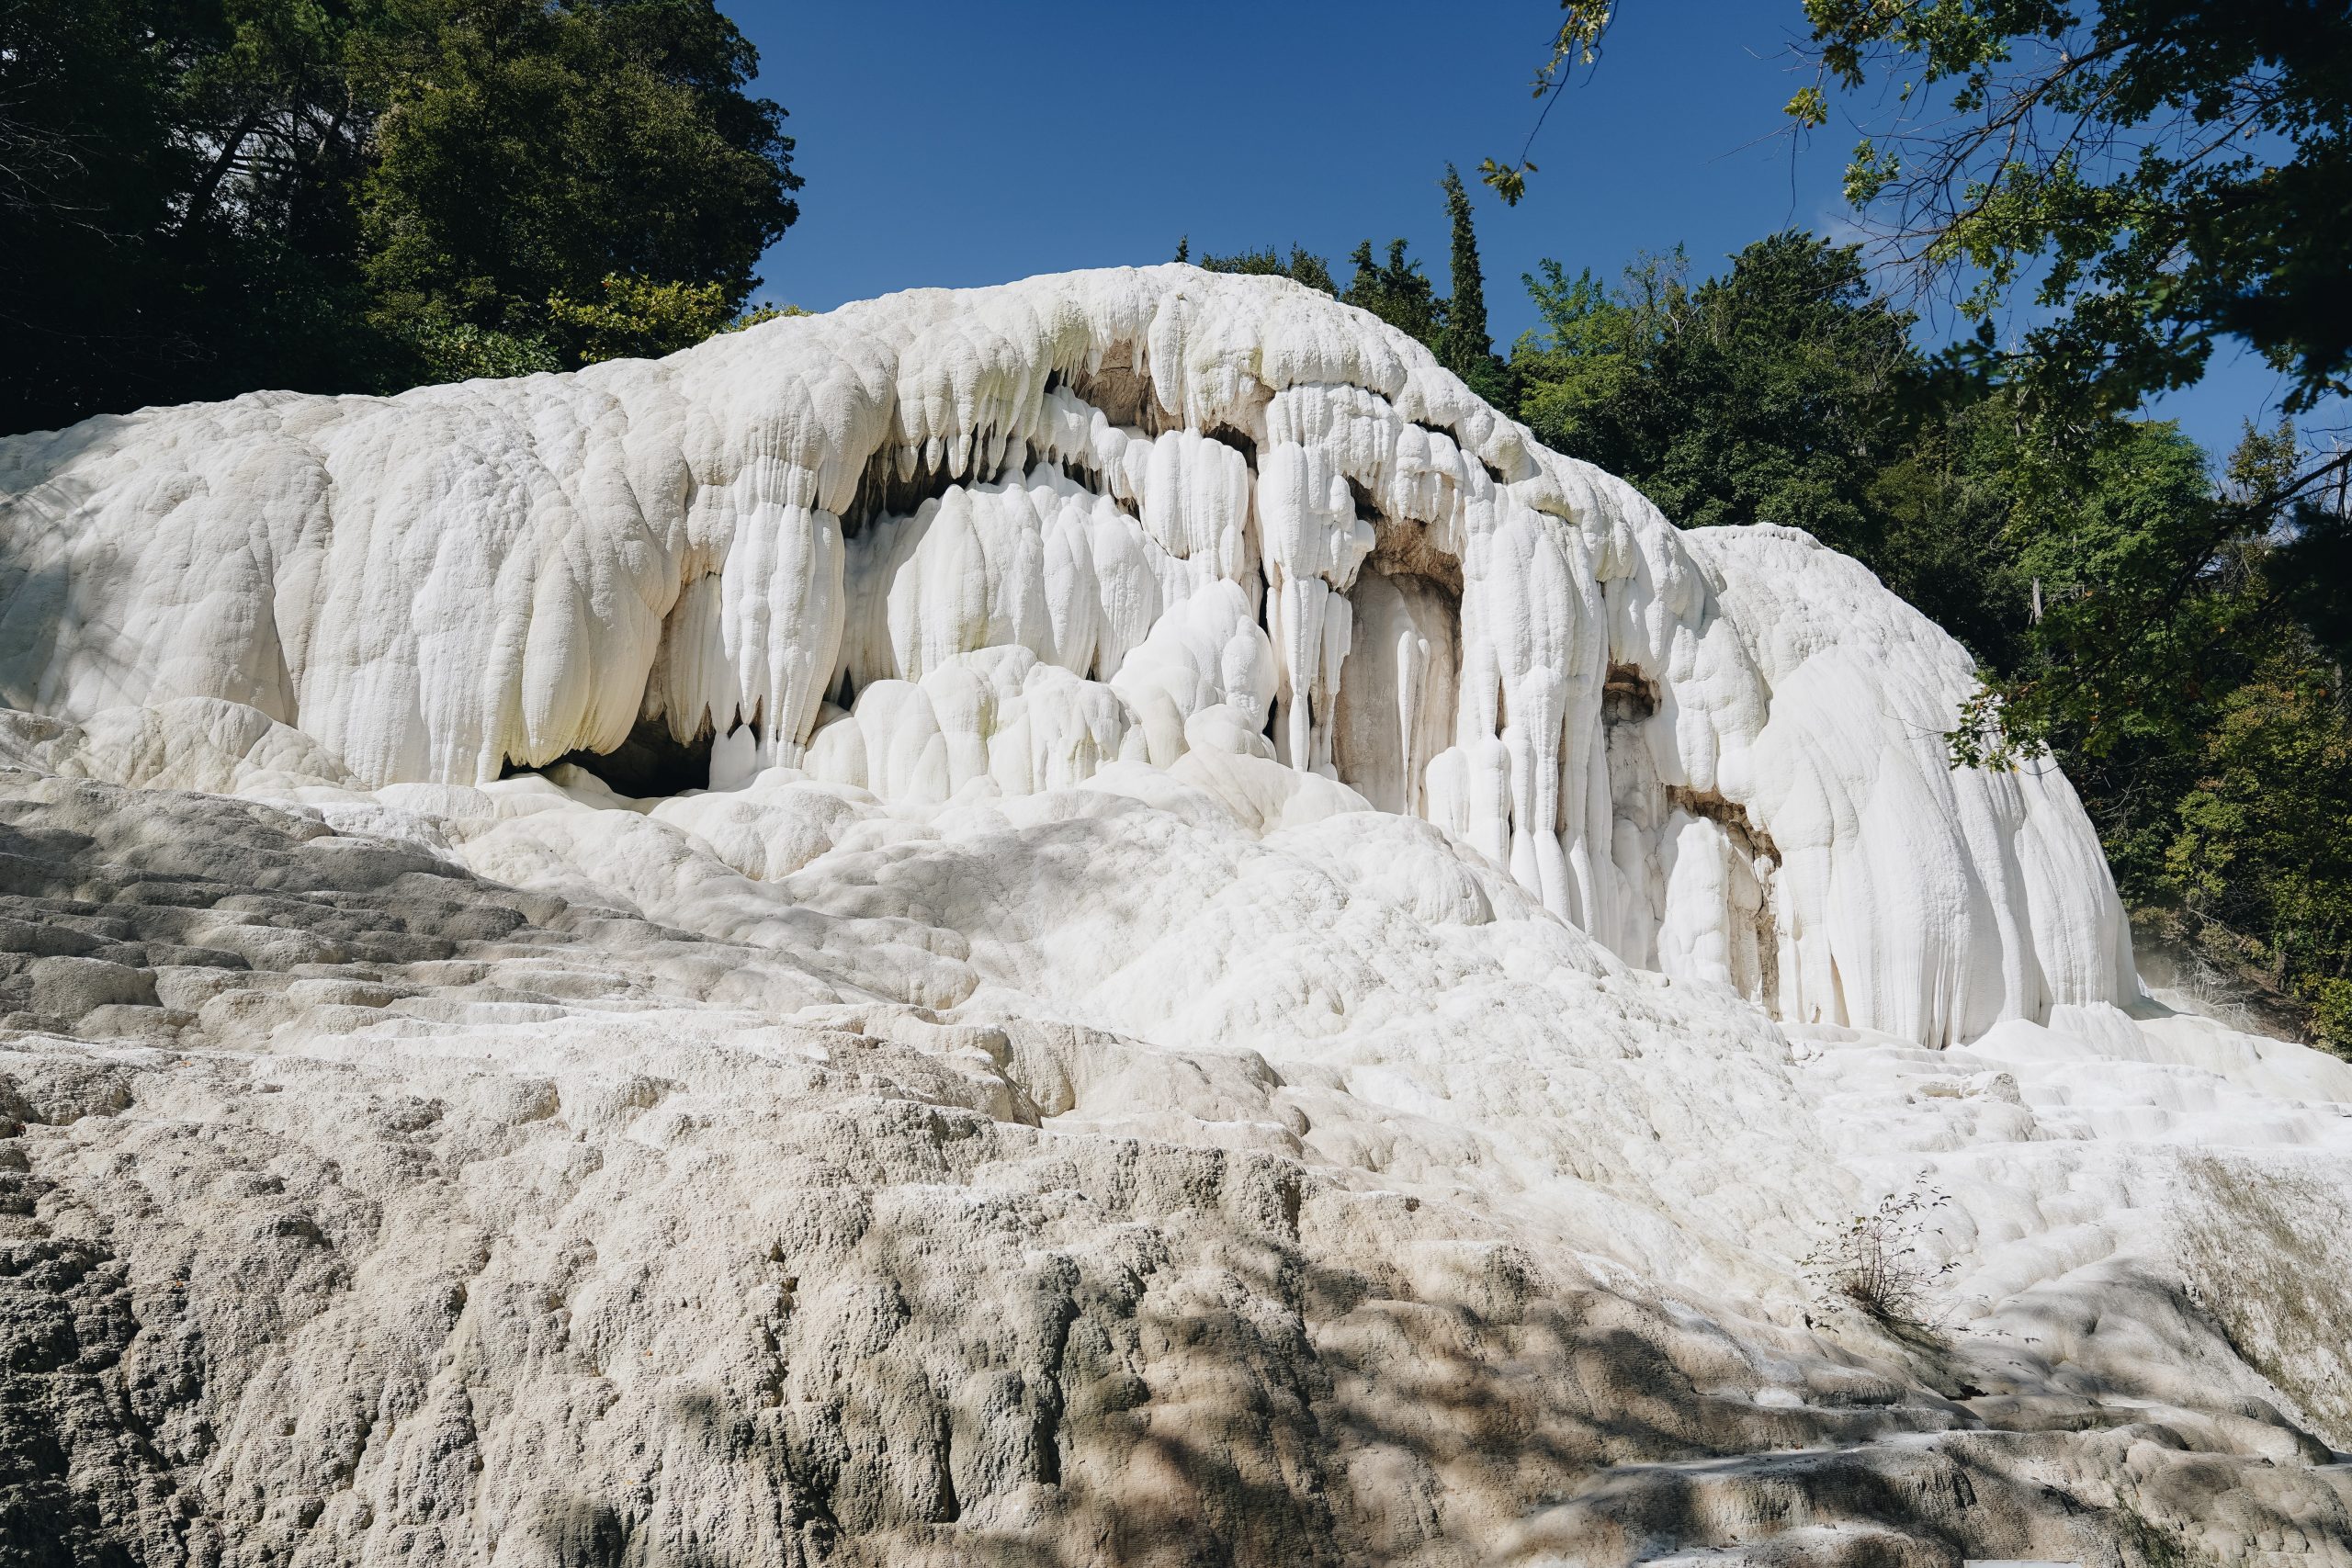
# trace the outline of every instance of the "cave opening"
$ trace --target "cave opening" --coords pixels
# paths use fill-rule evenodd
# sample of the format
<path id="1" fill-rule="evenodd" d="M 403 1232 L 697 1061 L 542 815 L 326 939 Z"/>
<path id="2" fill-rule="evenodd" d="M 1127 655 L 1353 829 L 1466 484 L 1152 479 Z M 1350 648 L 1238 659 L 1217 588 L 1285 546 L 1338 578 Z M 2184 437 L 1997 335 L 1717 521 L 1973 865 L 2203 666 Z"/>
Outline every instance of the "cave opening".
<path id="1" fill-rule="evenodd" d="M 1714 791 L 1668 784 L 1664 792 L 1668 804 L 1684 813 L 1712 822 L 1723 836 L 1732 874 L 1729 898 L 1722 918 L 1729 949 L 1730 984 L 1776 1019 L 1782 1016 L 1779 874 L 1781 856 L 1770 832 L 1754 821 L 1744 806 Z"/>
<path id="2" fill-rule="evenodd" d="M 634 798 L 667 797 L 709 788 L 714 732 L 707 726 L 692 743 L 681 743 L 672 736 L 664 719 L 639 720 L 621 745 L 605 753 L 582 749 L 565 753 L 548 767 L 570 764 L 597 778 L 618 795 Z M 503 767 L 501 777 L 548 771 L 509 761 Z"/>
<path id="3" fill-rule="evenodd" d="M 1455 581 L 1403 568 L 1399 551 L 1375 549 L 1347 594 L 1351 629 L 1350 649 L 1340 669 L 1332 727 L 1332 761 L 1339 777 L 1382 811 L 1425 816 L 1428 805 L 1426 771 L 1431 760 L 1453 744 L 1460 667 L 1460 593 Z M 1411 531 L 1373 514 L 1379 538 L 1395 540 Z M 1412 558 L 1442 569 L 1451 559 L 1425 550 Z"/>
<path id="4" fill-rule="evenodd" d="M 1221 444 L 1239 453 L 1253 474 L 1258 470 L 1258 446 L 1251 436 L 1228 423 L 1220 423 L 1204 431 L 1205 438 Z"/>
<path id="5" fill-rule="evenodd" d="M 1114 426 L 1138 428 L 1147 437 L 1156 437 L 1165 430 L 1184 428 L 1182 415 L 1160 403 L 1148 374 L 1136 368 L 1131 350 L 1124 359 L 1114 353 L 1094 371 L 1074 370 L 1065 384 L 1072 394 L 1102 412 Z"/>
<path id="6" fill-rule="evenodd" d="M 1650 717 L 1657 710 L 1658 699 L 1657 685 L 1635 666 L 1611 661 L 1605 672 L 1602 708 L 1604 724 L 1616 725 L 1635 722 Z"/>
<path id="7" fill-rule="evenodd" d="M 980 484 L 997 476 L 970 473 L 960 476 L 951 471 L 944 456 L 935 468 L 918 460 L 911 473 L 902 477 L 898 468 L 897 449 L 885 443 L 868 460 L 849 505 L 840 517 L 844 540 L 857 537 L 876 517 L 912 515 L 926 502 L 937 499 L 956 484 Z M 979 467 L 977 450 L 972 467 Z"/>

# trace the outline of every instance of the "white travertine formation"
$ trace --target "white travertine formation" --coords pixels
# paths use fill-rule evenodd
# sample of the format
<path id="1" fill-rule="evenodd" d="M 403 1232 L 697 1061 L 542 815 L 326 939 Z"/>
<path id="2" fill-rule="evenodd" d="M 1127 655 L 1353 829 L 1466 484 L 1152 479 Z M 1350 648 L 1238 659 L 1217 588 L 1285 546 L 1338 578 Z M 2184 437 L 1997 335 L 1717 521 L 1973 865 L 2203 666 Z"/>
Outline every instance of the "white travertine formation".
<path id="1" fill-rule="evenodd" d="M 724 338 L 662 362 L 356 400 L 261 396 L 0 443 L 0 1560 L 197 1567 L 717 1568 L 736 1564 L 1490 1565 L 2352 1564 L 2351 1066 L 2143 995 L 2098 844 L 2061 776 L 1951 770 L 1941 735 L 1971 682 L 1965 656 L 1850 561 L 1772 526 L 1679 534 L 1621 482 L 1544 451 L 1377 322 L 1289 284 L 1162 267 L 888 299 Z M 1862 1311 L 1819 1259 L 1907 1194 L 1885 1241 L 1923 1292 L 1912 1318 Z"/>
<path id="2" fill-rule="evenodd" d="M 1202 745 L 1167 769 L 1116 761 L 1077 787 L 910 807 L 780 767 L 740 790 L 628 803 L 572 766 L 481 785 L 360 786 L 319 750 L 247 709 L 188 699 L 142 722 L 0 719 L 0 1545 L 156 1568 L 296 1562 L 696 1568 L 708 1564 L 1568 1563 L 2352 1562 L 2352 1323 L 2342 1210 L 2352 1192 L 2352 1066 L 2156 1009 L 2065 1008 L 1942 1051 L 1855 1029 L 1772 1023 L 1721 989 L 1626 968 L 1458 839 L 1273 761 Z M 1933 1328 L 1880 1329 L 1797 1262 L 1890 1193 L 1949 1196 L 1895 1241 L 1934 1269 Z"/>
<path id="3" fill-rule="evenodd" d="M 1067 275 L 973 292 L 917 291 L 722 337 L 669 359 L 362 400 L 258 395 L 0 442 L 0 702 L 70 720 L 197 697 L 240 703 L 311 738 L 365 784 L 472 784 L 623 744 L 640 723 L 710 747 L 714 787 L 785 764 L 905 804 L 940 804 L 983 781 L 1011 795 L 1076 784 L 1116 760 L 1169 766 L 1194 749 L 1261 752 L 1437 823 L 1489 855 L 1547 908 L 1636 964 L 1730 985 L 1784 1020 L 1876 1028 L 1935 1044 L 2135 994 L 2125 931 L 2089 826 L 2057 773 L 1951 770 L 1941 739 L 1973 678 L 1963 652 L 1849 561 L 1772 527 L 1681 534 L 1624 483 L 1539 447 L 1396 331 L 1303 287 L 1171 266 Z"/>

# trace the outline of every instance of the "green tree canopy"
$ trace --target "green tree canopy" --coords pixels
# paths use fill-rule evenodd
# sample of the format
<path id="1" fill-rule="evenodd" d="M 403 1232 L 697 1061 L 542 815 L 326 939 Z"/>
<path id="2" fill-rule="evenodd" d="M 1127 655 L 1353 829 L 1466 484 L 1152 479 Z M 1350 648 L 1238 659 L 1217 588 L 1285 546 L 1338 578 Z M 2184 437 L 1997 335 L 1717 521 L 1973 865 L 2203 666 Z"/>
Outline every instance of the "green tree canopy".
<path id="1" fill-rule="evenodd" d="M 1547 329 L 1522 341 L 1514 361 L 1523 386 L 1521 412 L 1542 440 L 1633 479 L 1682 526 L 1770 521 L 1805 528 L 1838 548 L 1871 555 L 1883 530 L 1869 493 L 1872 480 L 1903 449 L 1910 431 L 1903 392 L 1921 363 L 1907 336 L 1912 321 L 1870 289 L 1856 249 L 1787 231 L 1746 246 L 1726 276 L 1689 288 L 1680 254 L 1639 262 L 1615 291 L 1603 291 L 1588 274 L 1571 280 L 1555 262 L 1527 280 Z"/>
<path id="2" fill-rule="evenodd" d="M 2352 393 L 2352 10 L 2302 0 L 2255 0 L 2227 8 L 2181 0 L 1925 0 L 1894 7 L 1863 0 L 1806 0 L 1820 79 L 1789 105 L 1800 125 L 1825 125 L 1836 95 L 1887 94 L 1895 110 L 1864 117 L 1846 188 L 1919 278 L 1952 287 L 1980 329 L 1962 357 L 2008 385 L 2030 421 L 2028 477 L 2105 460 L 2105 415 L 2199 378 L 2221 339 L 2247 342 L 2281 373 L 2290 412 Z M 2352 547 L 2341 508 L 2317 502 L 2352 466 L 2341 444 L 2295 454 L 2270 442 L 2257 487 L 2240 486 L 2195 521 L 2153 532 L 2130 529 L 2127 556 L 2099 517 L 2041 507 L 2023 514 L 2030 555 L 2100 563 L 2100 585 L 2052 616 L 2069 646 L 2032 684 L 2009 683 L 1991 717 L 2030 745 L 2064 736 L 2095 751 L 2164 716 L 2158 696 L 2202 684 L 2195 670 L 2223 637 L 2261 643 L 2285 636 L 2343 650 L 2352 615 Z M 2257 538 L 2264 542 L 2263 592 L 2219 614 L 2211 589 Z M 1995 312 L 2028 285 L 2043 317 L 2005 348 L 1995 341 Z"/>
<path id="3" fill-rule="evenodd" d="M 1362 241 L 1351 254 L 1351 277 L 1340 298 L 1349 304 L 1366 310 L 1427 345 L 1434 347 L 1443 322 L 1444 306 L 1418 260 L 1409 257 L 1406 240 L 1399 238 L 1389 241 L 1384 257 L 1376 259 L 1370 240 Z"/>
<path id="4" fill-rule="evenodd" d="M 611 305 L 607 276 L 640 291 L 714 288 L 730 314 L 751 295 L 757 255 L 797 216 L 782 109 L 748 95 L 754 51 L 709 0 L 17 0 L 0 8 L 0 205 L 11 231 L 0 252 L 0 347 L 13 366 L 0 400 L 0 429 L 63 423 L 95 412 L 277 386 L 312 390 L 390 389 L 419 380 L 579 364 L 588 340 L 560 328 L 556 299 Z M 649 351 L 676 347 L 676 312 L 643 323 L 632 341 Z"/>
<path id="5" fill-rule="evenodd" d="M 2306 0 L 2250 0 L 2222 7 L 2195 0 L 1804 0 L 1821 78 L 1789 105 L 1801 125 L 1826 125 L 1834 92 L 1879 96 L 1848 171 L 1849 197 L 1878 216 L 1903 257 L 1928 273 L 1973 273 L 1969 306 L 1984 320 L 2038 261 L 2037 298 L 2057 314 L 2028 333 L 2017 353 L 2031 375 L 2069 403 L 2095 386 L 2109 408 L 2129 408 L 2147 392 L 2195 382 L 2222 335 L 2249 342 L 2289 378 L 2290 410 L 2352 390 L 2352 10 Z"/>
<path id="6" fill-rule="evenodd" d="M 730 311 L 749 298 L 758 255 L 797 217 L 779 108 L 743 95 L 757 61 L 750 43 L 706 0 L 412 0 L 407 23 L 393 35 L 376 131 L 377 153 L 356 194 L 365 247 L 364 276 L 390 318 L 444 311 L 475 326 L 527 333 L 542 329 L 550 295 L 590 296 L 606 276 L 715 288 Z"/>
<path id="7" fill-rule="evenodd" d="M 1192 263 L 1208 271 L 1245 275 L 1287 276 L 1367 310 L 1434 349 L 1438 344 L 1446 307 L 1418 261 L 1408 255 L 1408 243 L 1401 238 L 1390 241 L 1385 261 L 1375 260 L 1370 240 L 1361 243 L 1351 256 L 1351 276 L 1345 290 L 1337 288 L 1328 260 L 1294 243 L 1287 256 L 1273 247 L 1223 255 L 1205 253 L 1196 258 L 1190 254 L 1189 239 L 1180 240 L 1174 260 Z"/>
<path id="8" fill-rule="evenodd" d="M 1853 112 L 1863 133 L 1848 167 L 1847 192 L 1921 276 L 1958 284 L 1992 354 L 1994 314 L 2016 287 L 2029 282 L 2048 316 L 2006 353 L 2030 390 L 2072 406 L 2094 396 L 2106 412 L 2129 410 L 2149 392 L 2194 383 L 2223 336 L 2248 342 L 2289 379 L 2290 412 L 2352 393 L 2352 8 L 2306 0 L 1803 0 L 1816 77 L 1786 105 L 1798 128 L 1825 128 L 1835 107 Z M 1619 8 L 1613 0 L 1560 0 L 1556 39 L 1533 85 L 1547 111 L 1577 63 L 1592 63 Z M 1524 155 L 1509 165 L 1487 160 L 1483 177 L 1510 203 L 1522 198 L 1532 165 Z"/>

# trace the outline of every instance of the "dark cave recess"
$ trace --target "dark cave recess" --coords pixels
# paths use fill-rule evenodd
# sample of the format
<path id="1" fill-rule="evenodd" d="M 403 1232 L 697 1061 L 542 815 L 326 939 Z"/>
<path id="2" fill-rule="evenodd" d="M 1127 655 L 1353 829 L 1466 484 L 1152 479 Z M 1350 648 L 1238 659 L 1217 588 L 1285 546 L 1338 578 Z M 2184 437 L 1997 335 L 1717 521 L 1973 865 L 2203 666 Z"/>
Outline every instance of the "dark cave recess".
<path id="1" fill-rule="evenodd" d="M 602 753 L 582 750 L 568 752 L 548 766 L 571 764 L 594 775 L 619 795 L 635 798 L 666 797 L 708 788 L 713 735 L 707 728 L 691 744 L 680 744 L 670 733 L 665 720 L 640 720 L 618 748 Z M 502 777 L 543 771 L 509 761 L 502 769 Z"/>

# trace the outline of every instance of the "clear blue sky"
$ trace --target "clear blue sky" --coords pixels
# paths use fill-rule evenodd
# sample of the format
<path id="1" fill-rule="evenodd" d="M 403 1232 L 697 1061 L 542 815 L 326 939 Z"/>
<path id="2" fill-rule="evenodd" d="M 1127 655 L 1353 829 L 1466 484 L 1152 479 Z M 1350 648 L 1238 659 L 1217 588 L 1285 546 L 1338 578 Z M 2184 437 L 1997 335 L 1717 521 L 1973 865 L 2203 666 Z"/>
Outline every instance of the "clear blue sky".
<path id="1" fill-rule="evenodd" d="M 1837 189 L 1851 135 L 1837 127 L 1798 149 L 1782 134 L 1781 105 L 1810 78 L 1787 55 L 1800 18 L 1798 0 L 1631 0 L 1599 66 L 1555 107 L 1537 143 L 1529 199 L 1507 209 L 1474 181 L 1480 158 L 1515 156 L 1536 114 L 1525 87 L 1558 15 L 1548 0 L 1079 4 L 869 0 L 848 4 L 720 0 L 763 54 L 759 89 L 789 110 L 803 217 L 764 260 L 763 297 L 819 310 L 905 287 L 978 285 L 1079 266 L 1164 262 L 1185 233 L 1196 253 L 1299 243 L 1329 257 L 1345 282 L 1344 257 L 1357 241 L 1403 235 L 1444 291 L 1446 230 L 1437 182 L 1452 160 L 1476 190 L 1490 321 L 1501 346 L 1534 321 L 1519 277 L 1546 255 L 1611 277 L 1638 254 L 1684 244 L 1702 276 L 1747 242 L 1788 224 L 1842 233 L 1849 220 Z M 2163 405 L 2200 440 L 2224 451 L 2278 390 L 2267 367 L 2224 351 L 2206 384 Z"/>

